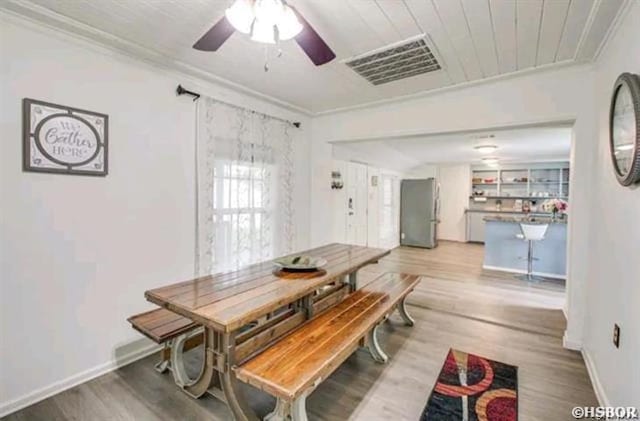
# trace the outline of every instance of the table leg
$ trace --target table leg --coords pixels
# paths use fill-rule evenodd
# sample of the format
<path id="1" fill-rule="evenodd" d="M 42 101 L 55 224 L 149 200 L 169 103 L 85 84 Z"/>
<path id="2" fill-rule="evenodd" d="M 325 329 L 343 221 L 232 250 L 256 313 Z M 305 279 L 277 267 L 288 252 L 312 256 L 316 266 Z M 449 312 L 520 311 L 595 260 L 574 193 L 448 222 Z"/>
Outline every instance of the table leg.
<path id="1" fill-rule="evenodd" d="M 217 336 L 216 332 L 209 328 L 205 328 L 204 333 L 204 362 L 202 370 L 198 379 L 183 387 L 183 390 L 189 395 L 194 398 L 198 398 L 202 396 L 213 386 L 218 386 L 218 378 L 216 375 L 216 356 L 217 352 L 216 345 L 216 340 Z"/>
<path id="2" fill-rule="evenodd" d="M 355 272 L 353 272 L 348 275 L 349 283 L 349 288 L 350 292 L 353 292 L 357 290 L 357 271 Z"/>
<path id="3" fill-rule="evenodd" d="M 239 384 L 235 376 L 233 369 L 235 362 L 235 333 L 225 333 L 221 335 L 222 342 L 221 350 L 225 356 L 224 369 L 219 373 L 221 385 L 228 405 L 236 421 L 259 421 L 256 415 L 246 402 L 242 392 L 239 388 Z"/>
<path id="4" fill-rule="evenodd" d="M 301 306 L 303 310 L 306 314 L 306 318 L 309 319 L 313 318 L 314 314 L 313 302 L 312 295 L 307 295 L 300 299 Z"/>
<path id="5" fill-rule="evenodd" d="M 414 319 L 411 316 L 408 312 L 406 308 L 406 295 L 400 302 L 398 306 L 398 310 L 401 317 L 407 326 L 413 326 L 415 323 Z"/>
<path id="6" fill-rule="evenodd" d="M 370 353 L 373 359 L 377 362 L 381 363 L 385 363 L 388 361 L 388 357 L 381 347 L 378 341 L 377 335 L 377 331 L 379 327 L 379 324 L 377 324 L 369 331 L 367 339 L 367 346 Z"/>
<path id="7" fill-rule="evenodd" d="M 277 400 L 275 409 L 270 413 L 265 416 L 264 421 L 308 421 L 306 409 L 306 394 L 304 394 L 292 401 L 286 401 L 280 397 Z"/>
<path id="8" fill-rule="evenodd" d="M 170 351 L 171 345 L 171 341 L 167 342 L 169 343 L 166 342 L 163 349 L 161 353 L 161 361 L 157 363 L 154 367 L 157 372 L 162 373 L 166 372 L 169 368 L 169 360 L 166 356 L 167 351 L 171 352 Z"/>
<path id="9" fill-rule="evenodd" d="M 179 336 L 172 341 L 171 348 L 170 363 L 171 361 L 171 369 L 175 383 L 182 388 L 192 385 L 197 382 L 198 379 L 191 379 L 185 369 L 183 355 L 184 357 L 184 348 L 187 341 L 199 335 L 203 334 L 203 328 L 199 328 L 187 333 L 183 334 Z"/>

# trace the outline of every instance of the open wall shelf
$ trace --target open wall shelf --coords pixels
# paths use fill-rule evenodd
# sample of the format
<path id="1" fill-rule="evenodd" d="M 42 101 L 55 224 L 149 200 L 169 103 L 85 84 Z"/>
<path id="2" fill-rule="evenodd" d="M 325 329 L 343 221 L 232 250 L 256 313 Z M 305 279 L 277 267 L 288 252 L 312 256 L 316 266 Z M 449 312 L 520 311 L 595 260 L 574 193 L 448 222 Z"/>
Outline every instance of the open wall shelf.
<path id="1" fill-rule="evenodd" d="M 514 165 L 507 168 L 495 169 L 472 169 L 472 178 L 471 182 L 472 192 L 471 198 L 480 197 L 485 197 L 489 199 L 537 199 L 560 198 L 566 200 L 569 195 L 569 189 L 570 171 L 567 163 L 562 163 L 540 164 L 541 163 Z"/>

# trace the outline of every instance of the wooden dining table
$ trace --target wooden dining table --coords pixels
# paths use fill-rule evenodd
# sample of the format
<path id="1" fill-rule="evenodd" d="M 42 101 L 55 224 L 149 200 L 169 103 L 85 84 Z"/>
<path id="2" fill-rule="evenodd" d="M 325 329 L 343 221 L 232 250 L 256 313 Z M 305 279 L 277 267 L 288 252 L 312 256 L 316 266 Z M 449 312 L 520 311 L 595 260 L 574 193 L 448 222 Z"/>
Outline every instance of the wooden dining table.
<path id="1" fill-rule="evenodd" d="M 307 255 L 324 258 L 328 263 L 320 269 L 309 272 L 288 272 L 277 269 L 271 260 L 234 271 L 206 276 L 146 291 L 145 296 L 147 300 L 190 319 L 204 327 L 204 365 L 199 377 L 182 386 L 186 392 L 193 397 L 199 397 L 208 392 L 226 402 L 236 419 L 241 420 L 255 419 L 255 415 L 247 405 L 239 389 L 233 368 L 250 359 L 324 309 L 337 303 L 349 293 L 358 288 L 357 271 L 364 266 L 373 263 L 388 254 L 390 250 L 334 243 L 290 255 Z"/>

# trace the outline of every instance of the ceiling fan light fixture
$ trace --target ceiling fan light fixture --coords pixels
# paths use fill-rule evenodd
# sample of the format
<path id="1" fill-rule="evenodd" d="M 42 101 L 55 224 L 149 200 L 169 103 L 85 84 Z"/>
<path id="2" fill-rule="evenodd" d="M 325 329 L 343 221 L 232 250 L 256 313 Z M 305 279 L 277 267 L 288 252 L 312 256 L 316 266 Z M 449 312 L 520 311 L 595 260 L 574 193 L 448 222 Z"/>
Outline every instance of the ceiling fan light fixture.
<path id="1" fill-rule="evenodd" d="M 288 40 L 293 38 L 301 32 L 303 28 L 303 26 L 298 19 L 296 15 L 293 11 L 289 6 L 285 5 L 284 8 L 284 12 L 280 20 L 277 25 L 279 34 L 279 40 Z"/>
<path id="2" fill-rule="evenodd" d="M 275 44 L 275 26 L 270 23 L 266 23 L 263 21 L 256 19 L 253 25 L 251 36 L 251 40 L 257 42 L 271 44 Z"/>
<path id="3" fill-rule="evenodd" d="M 220 19 L 192 45 L 195 50 L 207 52 L 216 52 L 236 32 L 247 34 L 252 41 L 273 44 L 293 38 L 298 45 L 315 66 L 323 65 L 335 59 L 336 55 L 325 41 L 305 18 L 294 8 L 288 5 L 287 0 L 224 0 L 230 3 L 229 8 L 225 10 L 225 16 Z M 268 58 L 268 49 L 265 49 L 265 58 Z M 282 50 L 278 49 L 278 57 L 282 55 Z M 268 66 L 265 62 L 265 70 L 268 70 Z"/>
<path id="4" fill-rule="evenodd" d="M 252 24 L 255 19 L 254 6 L 253 0 L 236 0 L 230 7 L 226 9 L 225 14 L 227 19 L 235 29 L 242 33 L 249 34 L 251 31 Z"/>
<path id="5" fill-rule="evenodd" d="M 259 21 L 266 25 L 275 25 L 282 21 L 285 11 L 282 0 L 255 0 L 254 5 L 254 12 L 256 21 Z"/>

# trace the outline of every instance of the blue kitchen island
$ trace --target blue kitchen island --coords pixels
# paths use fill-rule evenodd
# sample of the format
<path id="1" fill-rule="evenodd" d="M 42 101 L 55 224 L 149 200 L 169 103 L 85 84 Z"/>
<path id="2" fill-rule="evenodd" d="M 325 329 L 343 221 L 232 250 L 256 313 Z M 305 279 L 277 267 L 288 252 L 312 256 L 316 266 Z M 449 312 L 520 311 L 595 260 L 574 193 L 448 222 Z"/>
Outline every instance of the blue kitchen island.
<path id="1" fill-rule="evenodd" d="M 520 222 L 526 222 L 524 217 L 508 217 L 495 215 L 485 217 L 485 250 L 483 268 L 518 273 L 527 273 L 527 262 L 528 242 L 516 236 L 521 233 Z M 544 240 L 533 242 L 533 257 L 538 260 L 533 260 L 533 274 L 545 277 L 566 279 L 566 261 L 567 227 L 566 219 L 554 221 L 549 218 L 533 218 L 531 222 L 542 223 L 550 223 Z"/>

